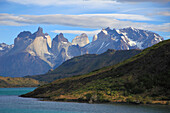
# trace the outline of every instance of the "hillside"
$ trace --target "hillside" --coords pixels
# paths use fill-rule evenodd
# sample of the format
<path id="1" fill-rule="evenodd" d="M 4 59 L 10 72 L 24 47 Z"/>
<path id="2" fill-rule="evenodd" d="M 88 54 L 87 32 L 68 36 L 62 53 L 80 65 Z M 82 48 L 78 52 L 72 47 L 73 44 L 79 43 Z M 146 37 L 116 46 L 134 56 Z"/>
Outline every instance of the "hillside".
<path id="1" fill-rule="evenodd" d="M 53 71 L 49 72 L 46 74 L 42 75 L 30 76 L 25 76 L 28 78 L 32 78 L 37 80 L 46 81 L 50 82 L 60 78 L 63 78 L 72 76 L 85 74 L 90 72 L 101 68 L 106 66 L 110 66 L 121 62 L 134 56 L 140 53 L 143 50 L 113 50 L 109 49 L 108 51 L 102 54 L 96 55 L 98 54 L 88 54 L 72 58 L 72 59 L 66 61 L 61 65 Z"/>
<path id="2" fill-rule="evenodd" d="M 15 87 L 36 87 L 43 84 L 43 82 L 40 82 L 36 80 L 29 78 L 21 78 L 17 77 L 19 78 L 4 77 L 0 76 L 0 88 Z"/>
<path id="3" fill-rule="evenodd" d="M 170 40 L 166 40 L 159 43 L 151 47 L 144 50 L 139 54 L 121 63 L 89 73 L 89 74 L 78 76 L 67 78 L 57 80 L 49 84 L 40 87 L 31 92 L 21 96 L 26 97 L 45 98 L 49 100 L 53 100 L 72 101 L 96 102 L 122 102 L 145 103 L 158 103 L 161 101 L 162 104 L 169 104 L 170 96 L 170 56 Z"/>

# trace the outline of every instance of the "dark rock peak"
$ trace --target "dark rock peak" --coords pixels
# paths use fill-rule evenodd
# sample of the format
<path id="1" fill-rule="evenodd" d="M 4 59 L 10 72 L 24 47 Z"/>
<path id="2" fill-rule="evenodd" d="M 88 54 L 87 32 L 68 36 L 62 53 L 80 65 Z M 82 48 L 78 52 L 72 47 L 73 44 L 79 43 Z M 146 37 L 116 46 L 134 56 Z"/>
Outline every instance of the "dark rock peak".
<path id="1" fill-rule="evenodd" d="M 35 39 L 37 37 L 41 36 L 45 37 L 45 33 L 44 35 L 43 30 L 40 26 L 37 31 L 30 36 L 30 38 Z"/>
<path id="2" fill-rule="evenodd" d="M 32 35 L 30 31 L 24 31 L 20 33 L 17 37 L 23 38 L 30 37 Z"/>
<path id="3" fill-rule="evenodd" d="M 126 28 L 120 29 L 120 31 L 129 32 L 147 32 L 147 33 L 151 31 L 146 30 L 138 29 L 131 27 Z"/>
<path id="4" fill-rule="evenodd" d="M 111 30 L 110 27 L 108 27 L 104 30 L 109 31 Z"/>
<path id="5" fill-rule="evenodd" d="M 13 47 L 13 43 L 12 45 L 5 44 L 7 43 L 0 43 L 0 47 L 5 47 L 9 48 Z"/>
<path id="6" fill-rule="evenodd" d="M 43 29 L 40 27 L 39 27 L 36 33 L 36 36 L 44 36 Z"/>
<path id="7" fill-rule="evenodd" d="M 58 34 L 60 35 L 56 35 L 56 36 L 53 40 L 57 42 L 62 42 L 60 41 L 65 42 L 69 42 L 68 39 L 65 38 L 63 34 L 63 33 Z"/>
<path id="8" fill-rule="evenodd" d="M 82 33 L 81 36 L 86 37 L 87 37 L 87 34 L 86 33 Z"/>
<path id="9" fill-rule="evenodd" d="M 110 28 L 110 27 L 105 28 L 107 29 L 103 29 L 107 31 L 109 35 L 115 35 L 115 36 L 119 35 L 116 30 L 115 28 L 111 29 Z"/>
<path id="10" fill-rule="evenodd" d="M 50 34 L 46 33 L 43 35 L 47 36 Z"/>
<path id="11" fill-rule="evenodd" d="M 59 35 L 60 37 L 64 37 L 63 33 L 60 33 Z"/>
<path id="12" fill-rule="evenodd" d="M 37 33 L 43 33 L 43 28 L 39 27 Z"/>
<path id="13" fill-rule="evenodd" d="M 132 27 L 128 27 L 127 29 L 132 29 L 130 30 L 136 29 Z"/>
<path id="14" fill-rule="evenodd" d="M 5 46 L 9 44 L 4 43 L 0 43 L 0 46 Z"/>

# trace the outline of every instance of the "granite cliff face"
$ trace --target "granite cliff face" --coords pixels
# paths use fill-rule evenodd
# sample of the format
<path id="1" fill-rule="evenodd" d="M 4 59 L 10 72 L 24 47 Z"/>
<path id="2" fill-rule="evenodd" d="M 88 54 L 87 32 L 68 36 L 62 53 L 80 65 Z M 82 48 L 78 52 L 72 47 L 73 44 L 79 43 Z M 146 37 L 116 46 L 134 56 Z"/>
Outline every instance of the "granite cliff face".
<path id="1" fill-rule="evenodd" d="M 107 29 L 102 29 L 100 33 L 99 33 L 93 37 L 93 40 L 90 44 L 89 41 L 88 36 L 84 33 L 79 36 L 76 36 L 72 41 L 72 43 L 67 40 L 62 33 L 58 34 L 51 42 L 51 37 L 47 33 L 43 33 L 43 29 L 39 27 L 37 31 L 33 34 L 28 31 L 23 31 L 16 37 L 14 41 L 14 45 L 9 45 L 3 44 L 5 43 L 0 44 L 0 75 L 5 76 L 14 76 L 12 77 L 19 76 L 32 75 L 43 74 L 47 72 L 51 69 L 54 69 L 60 65 L 65 61 L 74 57 L 89 53 L 92 54 L 98 54 L 103 53 L 109 49 L 121 50 L 138 49 L 143 49 L 151 46 L 163 40 L 163 38 L 157 34 L 149 31 L 132 28 L 126 28 L 118 30 L 114 29 L 106 28 Z"/>
<path id="2" fill-rule="evenodd" d="M 36 32 L 32 34 L 31 32 L 27 31 L 21 32 L 14 41 L 14 46 L 9 52 L 2 56 L 1 55 L 0 62 L 1 62 L 0 67 L 0 75 L 5 76 L 9 76 L 13 77 L 20 76 L 29 75 L 42 74 L 48 71 L 51 67 L 51 62 L 48 61 L 47 57 L 50 56 L 50 53 L 48 52 L 50 48 L 48 41 L 50 37 L 44 34 L 42 28 L 38 28 L 37 32 Z"/>
<path id="3" fill-rule="evenodd" d="M 72 40 L 72 44 L 75 45 L 80 45 L 78 46 L 82 47 L 88 44 L 89 42 L 88 36 L 84 33 L 79 36 L 77 36 Z"/>
<path id="4" fill-rule="evenodd" d="M 80 55 L 85 54 L 85 50 L 84 52 L 83 49 L 78 45 L 73 45 L 66 39 L 62 33 L 61 33 L 55 37 L 52 42 L 52 46 L 51 50 L 50 50 L 53 55 L 54 58 L 52 62 L 54 62 L 55 66 L 54 64 L 54 68 L 58 67 L 61 64 L 65 61 L 75 56 L 79 56 Z"/>
<path id="5" fill-rule="evenodd" d="M 81 55 L 85 53 L 84 49 L 77 45 L 73 45 L 64 37 L 62 33 L 58 34 L 51 42 L 51 38 L 47 33 L 43 33 L 43 29 L 39 27 L 37 31 L 36 32 L 32 34 L 32 33 L 28 31 L 24 31 L 20 33 L 19 34 L 15 39 L 14 42 L 14 46 L 10 46 L 3 44 L 0 45 L 1 50 L 0 51 L 0 57 L 1 55 L 0 62 L 0 75 L 5 76 L 12 76 L 10 77 L 20 76 L 42 74 L 48 72 L 48 70 L 52 69 L 57 67 L 65 61 L 75 56 L 77 56 Z"/>

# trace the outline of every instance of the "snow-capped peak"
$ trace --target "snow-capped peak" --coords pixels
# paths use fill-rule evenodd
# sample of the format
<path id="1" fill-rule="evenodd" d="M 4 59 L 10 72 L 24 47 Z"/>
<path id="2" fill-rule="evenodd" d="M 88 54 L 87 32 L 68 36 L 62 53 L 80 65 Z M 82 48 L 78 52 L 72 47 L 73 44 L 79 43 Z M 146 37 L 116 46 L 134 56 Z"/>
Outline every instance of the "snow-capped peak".
<path id="1" fill-rule="evenodd" d="M 104 29 L 102 29 L 102 32 L 106 35 L 108 35 L 108 32 Z"/>

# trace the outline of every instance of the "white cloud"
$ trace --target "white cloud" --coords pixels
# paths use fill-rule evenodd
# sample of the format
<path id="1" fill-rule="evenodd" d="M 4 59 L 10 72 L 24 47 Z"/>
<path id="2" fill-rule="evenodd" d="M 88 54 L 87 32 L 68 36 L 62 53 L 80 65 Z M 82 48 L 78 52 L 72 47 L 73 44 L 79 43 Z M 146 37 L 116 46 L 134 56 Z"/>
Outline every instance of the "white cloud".
<path id="1" fill-rule="evenodd" d="M 166 16 L 170 16 L 170 12 L 166 11 L 162 12 L 155 13 L 158 15 Z"/>
<path id="2" fill-rule="evenodd" d="M 147 17 L 143 15 L 128 14 L 83 14 L 82 16 L 97 17 L 106 17 L 116 19 L 125 19 L 130 20 L 145 21 L 151 21 L 152 19 Z"/>
<path id="3" fill-rule="evenodd" d="M 170 2 L 170 0 L 7 0 L 5 1 L 13 2 L 26 5 L 31 5 L 29 4 L 34 5 L 46 6 L 53 5 L 81 5 L 81 4 L 85 5 L 89 5 L 104 4 L 102 5 L 107 4 L 111 4 L 109 3 L 114 4 L 112 3 L 116 4 L 115 3 L 117 4 L 119 2 Z"/>
<path id="4" fill-rule="evenodd" d="M 89 16 L 88 14 L 84 15 L 65 15 L 61 14 L 51 15 L 20 15 L 18 16 L 10 14 L 0 14 L 0 25 L 9 25 L 13 26 L 20 25 L 26 25 L 41 24 L 56 25 L 60 25 L 76 27 L 88 28 L 99 29 L 108 27 L 115 28 L 119 29 L 120 28 L 132 27 L 149 30 L 155 31 L 170 32 L 170 23 L 166 23 L 158 25 L 144 23 L 140 22 L 124 21 L 118 20 L 113 18 L 101 16 Z M 125 17 L 126 16 L 122 17 L 125 18 Z"/>
<path id="5" fill-rule="evenodd" d="M 13 2 L 26 5 L 31 5 L 29 4 L 34 5 L 47 6 L 51 5 L 55 6 L 53 5 L 91 5 L 104 4 L 102 5 L 106 4 L 115 3 L 113 4 L 118 4 L 116 1 L 112 0 L 8 0 L 6 1 Z"/>
<path id="6" fill-rule="evenodd" d="M 117 0 L 115 1 L 122 2 L 170 2 L 170 0 Z"/>
<path id="7" fill-rule="evenodd" d="M 72 34 L 76 34 L 81 35 L 79 34 L 85 33 L 89 36 L 92 36 L 100 32 L 101 30 L 90 31 L 86 31 L 74 30 L 55 30 L 51 32 L 58 33 L 63 33 Z"/>

